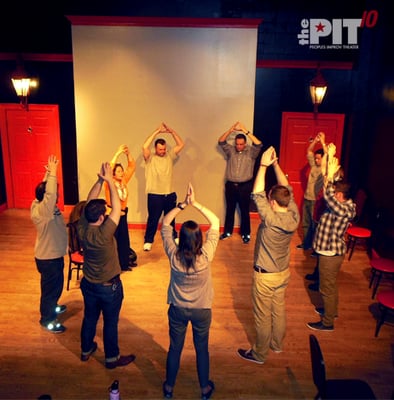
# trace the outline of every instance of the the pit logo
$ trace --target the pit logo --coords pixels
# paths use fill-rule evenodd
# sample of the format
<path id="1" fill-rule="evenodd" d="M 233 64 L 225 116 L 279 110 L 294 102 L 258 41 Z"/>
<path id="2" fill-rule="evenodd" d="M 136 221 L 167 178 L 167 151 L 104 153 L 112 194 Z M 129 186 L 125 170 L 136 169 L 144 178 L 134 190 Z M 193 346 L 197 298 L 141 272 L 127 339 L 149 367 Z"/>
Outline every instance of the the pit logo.
<path id="1" fill-rule="evenodd" d="M 310 49 L 358 49 L 358 32 L 359 28 L 372 28 L 376 25 L 378 18 L 378 11 L 373 10 L 369 11 L 364 11 L 361 18 L 355 19 L 336 19 L 328 20 L 323 18 L 301 19 L 301 31 L 297 36 L 299 44 L 303 46 L 308 44 Z"/>

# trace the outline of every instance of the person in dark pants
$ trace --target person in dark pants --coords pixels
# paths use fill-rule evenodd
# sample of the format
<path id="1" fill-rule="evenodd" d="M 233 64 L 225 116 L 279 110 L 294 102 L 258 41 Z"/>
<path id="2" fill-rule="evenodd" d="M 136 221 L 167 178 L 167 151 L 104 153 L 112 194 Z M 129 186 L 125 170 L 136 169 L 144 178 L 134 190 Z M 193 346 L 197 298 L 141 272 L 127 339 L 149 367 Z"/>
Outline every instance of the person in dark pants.
<path id="1" fill-rule="evenodd" d="M 229 238 L 233 232 L 235 212 L 238 204 L 240 212 L 240 232 L 242 239 L 245 244 L 249 243 L 250 239 L 250 217 L 249 213 L 250 201 L 250 197 L 253 186 L 253 177 L 255 161 L 259 154 L 262 147 L 262 142 L 243 126 L 240 122 L 236 122 L 233 126 L 219 137 L 218 143 L 227 158 L 225 192 L 226 204 L 226 211 L 224 227 L 224 231 L 220 238 L 222 240 Z M 237 132 L 234 141 L 234 145 L 228 143 L 227 139 L 232 132 Z M 246 135 L 252 140 L 252 146 L 248 146 Z"/>
<path id="2" fill-rule="evenodd" d="M 84 257 L 83 276 L 80 286 L 84 300 L 84 315 L 81 330 L 81 361 L 86 362 L 97 349 L 97 344 L 94 340 L 98 320 L 101 313 L 103 314 L 103 337 L 106 368 L 111 369 L 127 365 L 134 361 L 135 355 L 131 354 L 126 356 L 120 355 L 118 343 L 118 324 L 121 307 L 124 295 L 122 282 L 120 278 L 121 270 L 117 250 L 117 245 L 114 234 L 118 225 L 121 213 L 121 204 L 112 174 L 112 169 L 109 163 L 104 163 L 101 167 L 97 180 L 89 192 L 84 210 L 78 224 L 78 235 L 82 245 Z M 110 214 L 106 217 L 106 200 L 98 198 L 105 180 L 109 188 L 112 208 Z"/>
<path id="3" fill-rule="evenodd" d="M 67 252 L 68 236 L 65 222 L 62 214 L 57 206 L 58 194 L 57 171 L 59 160 L 53 155 L 48 156 L 48 162 L 43 182 L 39 183 L 35 190 L 36 199 L 31 203 L 31 218 L 37 230 L 37 235 L 35 245 L 35 260 L 37 269 L 41 275 L 40 324 L 48 331 L 54 333 L 63 333 L 66 329 L 57 319 L 57 315 L 66 311 L 66 305 L 58 305 L 58 301 L 62 294 L 64 282 L 64 256 Z"/>
<path id="4" fill-rule="evenodd" d="M 127 218 L 128 209 L 127 205 L 128 201 L 128 190 L 127 185 L 135 171 L 136 163 L 129 150 L 126 144 L 122 144 L 117 150 L 110 163 L 113 173 L 113 178 L 121 203 L 121 214 L 118 226 L 115 233 L 115 237 L 117 242 L 119 260 L 122 271 L 131 271 L 133 266 L 137 266 L 136 260 L 137 258 L 135 252 L 131 249 Z M 110 192 L 108 187 L 105 183 L 105 192 L 108 211 L 109 213 L 111 210 Z M 127 166 L 125 170 L 119 161 L 119 158 L 123 153 L 127 158 Z"/>
<path id="5" fill-rule="evenodd" d="M 150 251 L 153 243 L 161 215 L 167 213 L 175 207 L 177 198 L 175 191 L 173 189 L 172 175 L 173 169 L 173 165 L 184 145 L 183 141 L 175 131 L 163 122 L 145 141 L 143 147 L 143 155 L 145 162 L 145 170 L 147 199 L 148 217 L 144 239 L 143 251 Z M 161 138 L 157 138 L 154 143 L 155 151 L 152 155 L 150 148 L 153 141 L 158 135 L 164 133 L 170 133 L 176 144 L 173 148 L 167 151 L 167 144 L 165 140 Z M 176 237 L 175 225 L 175 221 L 171 221 L 174 228 L 174 237 Z"/>
<path id="6" fill-rule="evenodd" d="M 191 322 L 193 333 L 193 339 L 196 355 L 197 372 L 201 391 L 201 398 L 206 400 L 210 398 L 215 388 L 214 383 L 209 379 L 210 371 L 210 365 L 208 343 L 212 314 L 211 309 L 213 297 L 213 289 L 211 271 L 211 265 L 219 239 L 219 218 L 211 211 L 196 201 L 193 187 L 189 184 L 185 200 L 164 216 L 161 232 L 164 249 L 170 263 L 170 280 L 167 297 L 170 344 L 167 355 L 166 368 L 166 379 L 162 386 L 164 398 L 172 398 L 173 390 L 178 372 L 188 324 Z M 171 221 L 189 205 L 191 205 L 196 209 L 209 221 L 210 225 L 205 243 L 199 225 L 194 221 L 189 220 L 184 222 L 180 230 L 179 246 L 175 243 Z"/>

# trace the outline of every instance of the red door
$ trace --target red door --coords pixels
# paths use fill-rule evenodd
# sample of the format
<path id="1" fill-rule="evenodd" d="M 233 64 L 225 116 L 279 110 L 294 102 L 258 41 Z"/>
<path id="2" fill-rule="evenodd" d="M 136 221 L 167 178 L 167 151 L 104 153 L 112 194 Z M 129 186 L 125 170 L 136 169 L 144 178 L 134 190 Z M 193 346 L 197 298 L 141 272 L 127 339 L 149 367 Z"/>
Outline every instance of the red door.
<path id="1" fill-rule="evenodd" d="M 319 131 L 324 131 L 327 143 L 333 142 L 336 146 L 337 151 L 336 155 L 340 160 L 344 123 L 344 114 L 321 114 L 285 112 L 282 115 L 281 140 L 279 159 L 283 170 L 288 176 L 289 181 L 292 186 L 294 191 L 295 200 L 301 211 L 303 195 L 306 187 L 307 178 L 309 171 L 309 165 L 306 159 L 306 152 L 311 139 L 315 137 Z M 319 149 L 318 144 L 314 150 Z"/>
<path id="2" fill-rule="evenodd" d="M 19 105 L 9 104 L 2 104 L 0 108 L 0 124 L 5 176 L 8 208 L 30 208 L 31 203 L 35 196 L 35 187 L 43 179 L 49 154 L 53 154 L 59 158 L 62 167 L 61 158 L 60 133 L 58 109 L 58 105 L 29 105 L 29 111 L 22 109 Z M 59 193 L 58 205 L 62 210 L 64 205 L 63 194 L 62 170 L 61 166 L 58 171 Z"/>

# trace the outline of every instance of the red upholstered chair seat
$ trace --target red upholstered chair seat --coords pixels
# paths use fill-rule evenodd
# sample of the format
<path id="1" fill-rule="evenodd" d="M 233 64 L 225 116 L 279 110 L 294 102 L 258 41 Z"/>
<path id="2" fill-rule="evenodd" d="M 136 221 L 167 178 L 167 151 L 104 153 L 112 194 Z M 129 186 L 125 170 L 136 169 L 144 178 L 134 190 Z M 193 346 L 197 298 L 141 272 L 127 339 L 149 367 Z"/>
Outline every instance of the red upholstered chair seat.
<path id="1" fill-rule="evenodd" d="M 390 312 L 394 312 L 394 290 L 390 290 L 386 291 L 383 291 L 379 293 L 378 292 L 377 298 L 381 312 L 381 315 L 376 324 L 375 337 L 377 337 L 379 333 L 381 327 L 384 323 L 386 320 L 387 314 Z"/>

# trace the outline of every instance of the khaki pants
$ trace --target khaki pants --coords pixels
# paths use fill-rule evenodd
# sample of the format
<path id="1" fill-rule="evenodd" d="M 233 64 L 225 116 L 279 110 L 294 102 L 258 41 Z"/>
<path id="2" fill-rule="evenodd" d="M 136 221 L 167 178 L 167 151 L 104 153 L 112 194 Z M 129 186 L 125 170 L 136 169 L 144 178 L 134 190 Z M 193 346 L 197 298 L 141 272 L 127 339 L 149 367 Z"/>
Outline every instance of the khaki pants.
<path id="1" fill-rule="evenodd" d="M 319 289 L 323 300 L 324 308 L 323 325 L 328 326 L 333 326 L 335 315 L 338 315 L 338 296 L 337 277 L 345 255 L 327 256 L 319 255 L 319 278 L 320 276 Z"/>
<path id="2" fill-rule="evenodd" d="M 285 336 L 286 326 L 285 293 L 290 277 L 290 271 L 288 267 L 286 270 L 276 273 L 266 273 L 254 272 L 253 278 L 252 295 L 253 309 L 256 333 L 256 341 L 252 348 L 254 357 L 261 361 L 265 361 L 270 347 L 272 350 L 282 350 L 282 343 Z"/>

